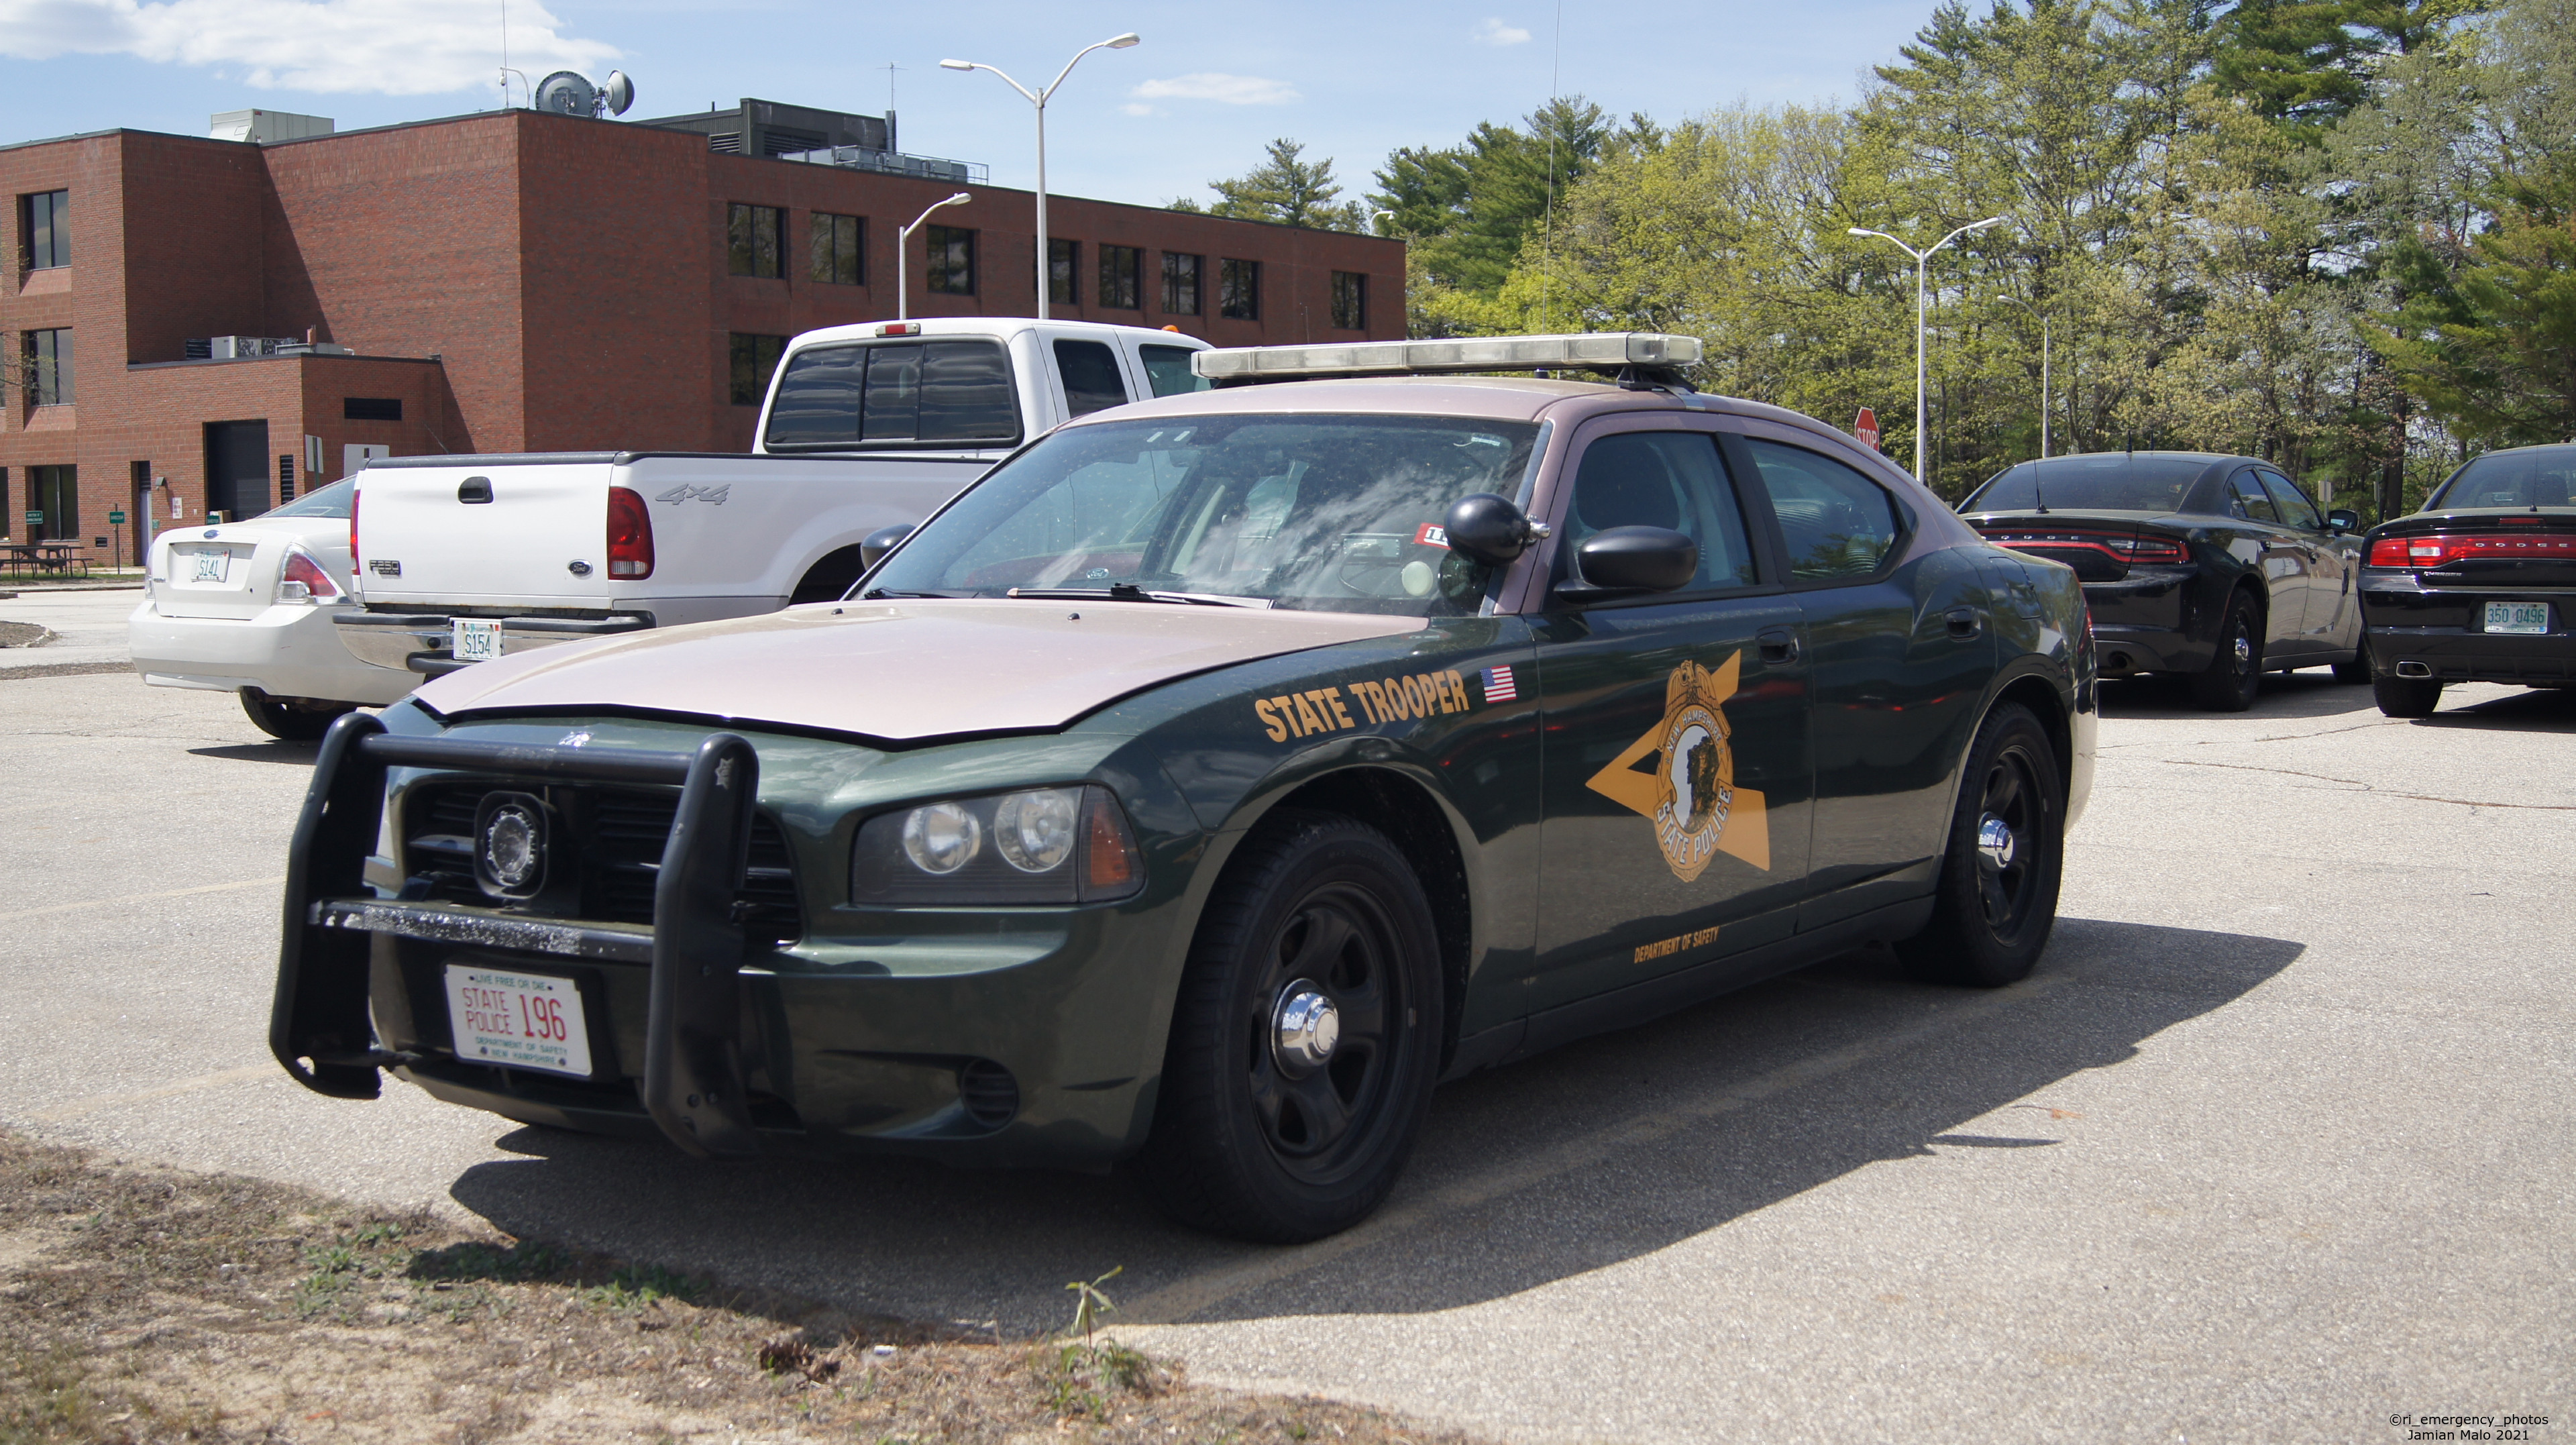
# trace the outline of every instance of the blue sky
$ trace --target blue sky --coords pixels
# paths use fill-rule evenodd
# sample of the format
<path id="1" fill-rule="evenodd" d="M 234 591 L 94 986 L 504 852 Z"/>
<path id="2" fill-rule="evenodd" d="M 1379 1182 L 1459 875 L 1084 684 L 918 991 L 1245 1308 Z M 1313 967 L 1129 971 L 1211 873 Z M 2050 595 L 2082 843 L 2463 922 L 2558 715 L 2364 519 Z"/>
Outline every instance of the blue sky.
<path id="1" fill-rule="evenodd" d="M 989 164 L 995 184 L 1027 187 L 1034 171 L 1031 107 L 993 76 L 940 71 L 945 56 L 997 65 L 1031 87 L 1048 81 L 1081 46 L 1133 29 L 1143 45 L 1089 55 L 1048 107 L 1050 190 L 1155 205 L 1250 167 L 1270 138 L 1289 135 L 1330 159 L 1353 197 L 1394 146 L 1452 144 L 1479 120 L 1510 121 L 1545 101 L 1555 83 L 1620 115 L 1637 110 L 1667 121 L 1740 98 L 1759 104 L 1846 98 L 1928 18 L 1932 0 L 1634 5 L 1497 3 L 992 3 L 982 0 L 896 6 L 778 0 L 713 8 L 664 0 L 508 2 L 510 64 L 539 77 L 552 68 L 628 72 L 639 91 L 630 119 L 730 105 L 744 96 L 878 114 L 887 107 L 890 64 L 904 150 Z M 332 116 L 343 129 L 468 112 L 498 105 L 504 3 L 485 0 L 0 0 L 0 94 L 9 97 L 0 142 L 124 126 L 202 135 L 208 114 L 251 106 Z"/>

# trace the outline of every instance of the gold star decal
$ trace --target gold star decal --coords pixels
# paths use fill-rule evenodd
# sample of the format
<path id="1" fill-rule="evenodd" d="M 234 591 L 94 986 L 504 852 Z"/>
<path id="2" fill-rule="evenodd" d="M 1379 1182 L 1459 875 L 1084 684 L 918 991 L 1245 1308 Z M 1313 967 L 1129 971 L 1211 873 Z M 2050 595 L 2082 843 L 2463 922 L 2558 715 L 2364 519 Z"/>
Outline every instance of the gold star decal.
<path id="1" fill-rule="evenodd" d="M 1735 787 L 1729 729 L 1721 708 L 1739 690 L 1740 650 L 1713 671 L 1686 660 L 1668 676 L 1666 714 L 1655 726 L 1587 781 L 1587 786 L 1652 822 L 1657 842 L 1674 874 L 1684 882 L 1695 880 L 1719 851 L 1766 871 L 1770 868 L 1765 797 L 1760 791 Z M 1639 772 L 1635 765 L 1651 755 L 1661 759 L 1652 772 Z"/>

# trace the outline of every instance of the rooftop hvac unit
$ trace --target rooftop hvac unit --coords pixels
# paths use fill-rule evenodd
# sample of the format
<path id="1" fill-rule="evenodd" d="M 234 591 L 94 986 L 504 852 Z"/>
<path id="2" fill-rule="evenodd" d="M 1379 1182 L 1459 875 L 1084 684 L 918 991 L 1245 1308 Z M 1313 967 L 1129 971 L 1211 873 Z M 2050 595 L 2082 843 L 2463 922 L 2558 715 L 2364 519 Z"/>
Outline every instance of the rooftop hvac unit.
<path id="1" fill-rule="evenodd" d="M 184 358 L 191 360 L 226 360 L 299 355 L 355 355 L 351 348 L 337 343 L 309 342 L 301 339 L 233 335 L 205 338 L 187 338 L 184 344 Z"/>

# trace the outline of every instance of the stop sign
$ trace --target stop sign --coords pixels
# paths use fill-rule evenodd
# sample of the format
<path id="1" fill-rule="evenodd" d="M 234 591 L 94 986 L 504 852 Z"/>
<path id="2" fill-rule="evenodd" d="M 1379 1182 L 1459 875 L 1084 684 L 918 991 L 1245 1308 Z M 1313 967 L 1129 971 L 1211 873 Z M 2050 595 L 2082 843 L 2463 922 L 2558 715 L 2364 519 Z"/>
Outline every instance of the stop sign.
<path id="1" fill-rule="evenodd" d="M 1880 439 L 1880 433 L 1873 409 L 1864 407 L 1859 410 L 1855 424 L 1855 435 L 1866 447 L 1877 449 Z"/>

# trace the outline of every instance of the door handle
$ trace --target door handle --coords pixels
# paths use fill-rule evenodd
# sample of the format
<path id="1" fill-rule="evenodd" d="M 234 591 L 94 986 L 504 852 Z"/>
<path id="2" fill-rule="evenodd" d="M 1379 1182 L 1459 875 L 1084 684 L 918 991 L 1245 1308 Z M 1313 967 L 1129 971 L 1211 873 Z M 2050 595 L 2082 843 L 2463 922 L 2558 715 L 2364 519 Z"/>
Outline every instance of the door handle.
<path id="1" fill-rule="evenodd" d="M 1769 628 L 1759 633 L 1756 638 L 1760 659 L 1767 663 L 1788 663 L 1796 660 L 1799 654 L 1799 645 L 1795 634 L 1787 628 Z"/>
<path id="2" fill-rule="evenodd" d="M 1974 607 L 1960 606 L 1949 610 L 1944 616 L 1949 637 L 1959 640 L 1969 640 L 1978 637 L 1982 633 L 1983 617 Z"/>

